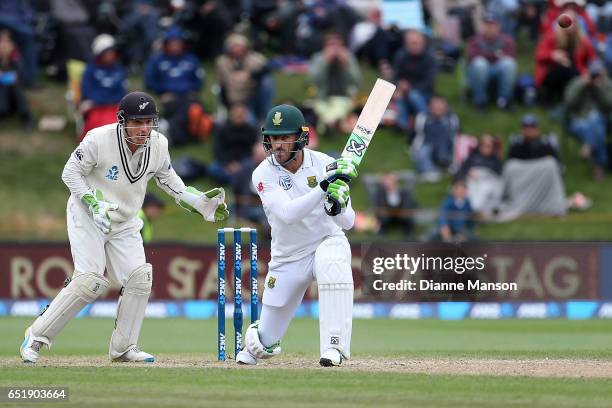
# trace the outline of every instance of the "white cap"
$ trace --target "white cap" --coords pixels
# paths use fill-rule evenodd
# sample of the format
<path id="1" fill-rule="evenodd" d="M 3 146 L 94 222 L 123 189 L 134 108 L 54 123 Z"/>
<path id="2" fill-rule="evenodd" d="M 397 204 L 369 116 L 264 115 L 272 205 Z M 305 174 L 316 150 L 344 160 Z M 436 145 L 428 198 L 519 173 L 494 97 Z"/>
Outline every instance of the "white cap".
<path id="1" fill-rule="evenodd" d="M 107 34 L 101 34 L 96 36 L 93 42 L 92 47 L 92 51 L 95 57 L 99 56 L 100 54 L 109 49 L 115 47 L 116 41 L 111 35 Z"/>
<path id="2" fill-rule="evenodd" d="M 573 3 L 579 6 L 580 7 L 585 7 L 586 3 L 585 0 L 554 0 L 554 4 L 558 7 L 562 7 Z"/>

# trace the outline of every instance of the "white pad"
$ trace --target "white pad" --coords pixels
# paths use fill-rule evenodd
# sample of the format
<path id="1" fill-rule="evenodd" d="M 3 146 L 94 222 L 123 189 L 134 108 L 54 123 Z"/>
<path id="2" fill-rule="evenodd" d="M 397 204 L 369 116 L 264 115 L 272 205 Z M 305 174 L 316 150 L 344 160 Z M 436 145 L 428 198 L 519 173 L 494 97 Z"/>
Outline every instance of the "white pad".
<path id="1" fill-rule="evenodd" d="M 319 293 L 320 351 L 321 355 L 328 349 L 333 348 L 338 350 L 346 359 L 350 358 L 350 349 L 352 326 L 353 295 L 354 289 L 351 264 L 351 253 L 349 244 L 344 236 L 334 236 L 326 239 L 320 244 L 315 253 L 315 274 L 317 281 Z"/>
<path id="2" fill-rule="evenodd" d="M 245 333 L 245 347 L 251 354 L 257 358 L 262 359 L 268 359 L 273 357 L 281 353 L 281 347 L 279 342 L 269 347 L 265 347 L 261 342 L 259 337 L 258 328 L 259 320 L 250 325 L 247 329 Z"/>
<path id="3" fill-rule="evenodd" d="M 117 309 L 117 316 L 115 322 L 115 328 L 112 334 L 109 349 L 109 357 L 113 360 L 120 357 L 127 352 L 130 346 L 137 345 L 152 285 L 152 264 L 146 263 L 131 272 L 125 285 L 122 289 L 122 294 L 119 299 Z"/>
<path id="4" fill-rule="evenodd" d="M 81 273 L 75 272 L 72 279 L 67 286 L 62 289 L 44 312 L 35 321 L 32 326 L 32 331 L 33 339 L 44 343 L 50 346 L 53 340 L 74 316 L 85 306 L 93 302 L 105 293 L 110 284 L 106 278 L 100 275 L 92 273 Z"/>

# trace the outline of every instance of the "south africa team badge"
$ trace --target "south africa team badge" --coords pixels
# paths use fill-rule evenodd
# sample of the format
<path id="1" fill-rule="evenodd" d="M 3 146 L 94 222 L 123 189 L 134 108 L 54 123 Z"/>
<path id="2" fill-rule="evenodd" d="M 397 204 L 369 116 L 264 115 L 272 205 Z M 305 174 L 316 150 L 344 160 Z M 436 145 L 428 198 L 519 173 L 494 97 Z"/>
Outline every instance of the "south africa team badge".
<path id="1" fill-rule="evenodd" d="M 276 278 L 271 276 L 268 279 L 267 287 L 271 289 L 275 287 Z"/>
<path id="2" fill-rule="evenodd" d="M 316 176 L 308 176 L 307 179 L 307 185 L 311 188 L 312 188 L 316 187 L 318 183 L 317 184 Z"/>

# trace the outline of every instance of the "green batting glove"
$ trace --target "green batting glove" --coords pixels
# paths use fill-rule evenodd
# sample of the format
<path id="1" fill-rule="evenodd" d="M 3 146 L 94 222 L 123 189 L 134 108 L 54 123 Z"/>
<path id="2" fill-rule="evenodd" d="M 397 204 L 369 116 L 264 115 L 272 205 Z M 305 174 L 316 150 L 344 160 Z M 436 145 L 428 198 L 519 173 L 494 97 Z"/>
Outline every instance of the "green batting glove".
<path id="1" fill-rule="evenodd" d="M 328 185 L 326 196 L 327 200 L 324 204 L 324 208 L 327 214 L 331 216 L 335 216 L 343 212 L 346 208 L 350 198 L 350 189 L 348 184 L 344 180 L 338 179 Z"/>
<path id="2" fill-rule="evenodd" d="M 340 158 L 327 165 L 325 169 L 326 170 L 325 179 L 320 183 L 321 187 L 324 191 L 327 191 L 327 187 L 336 180 L 340 179 L 348 183 L 359 175 L 355 166 L 351 160 L 344 158 Z"/>

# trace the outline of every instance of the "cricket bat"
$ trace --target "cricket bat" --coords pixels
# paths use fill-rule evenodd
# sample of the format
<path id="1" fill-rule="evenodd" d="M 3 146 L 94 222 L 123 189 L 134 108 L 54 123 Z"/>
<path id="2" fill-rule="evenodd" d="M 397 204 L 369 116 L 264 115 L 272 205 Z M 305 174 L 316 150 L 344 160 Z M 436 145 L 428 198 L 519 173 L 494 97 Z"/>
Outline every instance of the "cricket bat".
<path id="1" fill-rule="evenodd" d="M 341 155 L 343 158 L 350 159 L 357 168 L 359 166 L 392 97 L 396 88 L 394 84 L 378 78 L 368 97 L 367 101 L 347 142 Z"/>

